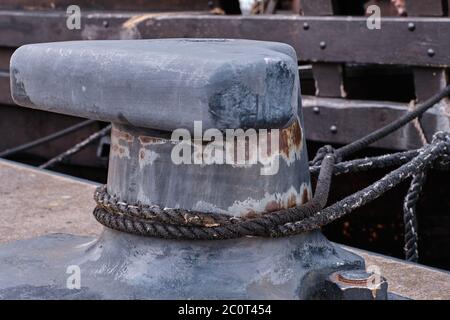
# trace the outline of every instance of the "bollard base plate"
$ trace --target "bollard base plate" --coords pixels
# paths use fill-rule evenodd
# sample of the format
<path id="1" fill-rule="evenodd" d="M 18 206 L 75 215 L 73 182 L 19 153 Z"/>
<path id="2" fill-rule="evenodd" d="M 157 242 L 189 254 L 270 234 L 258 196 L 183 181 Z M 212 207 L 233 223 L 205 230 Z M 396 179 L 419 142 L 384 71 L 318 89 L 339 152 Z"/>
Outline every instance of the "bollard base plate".
<path id="1" fill-rule="evenodd" d="M 313 298 L 318 290 L 322 288 L 327 276 L 334 271 L 365 268 L 362 258 L 341 248 L 330 242 L 318 231 L 277 239 L 246 238 L 231 240 L 209 241 L 180 241 L 141 237 L 106 229 L 99 238 L 59 234 L 47 235 L 36 238 L 14 242 L 0 247 L 0 299 L 304 299 Z"/>

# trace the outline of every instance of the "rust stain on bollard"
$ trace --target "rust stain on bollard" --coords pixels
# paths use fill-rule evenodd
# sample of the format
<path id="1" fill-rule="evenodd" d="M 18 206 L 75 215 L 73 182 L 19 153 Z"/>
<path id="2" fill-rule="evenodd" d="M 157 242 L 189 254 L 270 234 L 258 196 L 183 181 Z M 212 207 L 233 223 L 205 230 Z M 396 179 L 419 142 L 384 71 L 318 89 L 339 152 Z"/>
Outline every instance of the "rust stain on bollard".
<path id="1" fill-rule="evenodd" d="M 288 163 L 295 159 L 295 157 L 299 157 L 303 144 L 303 140 L 302 129 L 297 118 L 289 127 L 280 130 L 280 145 L 279 143 L 280 148 L 280 152 L 285 158 Z"/>

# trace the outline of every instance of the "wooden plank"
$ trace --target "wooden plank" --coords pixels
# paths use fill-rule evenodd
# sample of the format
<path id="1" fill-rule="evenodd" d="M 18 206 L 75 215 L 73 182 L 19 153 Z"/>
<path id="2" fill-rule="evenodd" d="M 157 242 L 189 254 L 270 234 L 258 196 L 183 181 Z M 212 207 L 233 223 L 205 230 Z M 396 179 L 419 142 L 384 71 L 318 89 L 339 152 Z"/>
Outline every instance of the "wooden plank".
<path id="1" fill-rule="evenodd" d="M 315 63 L 312 69 L 315 82 L 316 92 L 316 96 L 327 97 L 338 97 L 345 98 L 346 94 L 344 86 L 343 73 L 343 68 L 341 64 L 327 63 Z"/>
<path id="2" fill-rule="evenodd" d="M 175 37 L 209 37 L 242 38 L 285 42 L 293 46 L 296 50 L 300 60 L 314 62 L 334 62 L 436 66 L 450 66 L 450 44 L 448 40 L 450 36 L 449 19 L 423 18 L 382 18 L 382 31 L 367 29 L 366 17 L 308 17 L 304 16 L 242 17 L 210 17 L 206 16 L 188 17 L 167 17 L 161 16 L 141 23 L 137 28 L 142 38 Z M 410 22 L 415 23 L 415 30 L 411 31 L 407 28 Z"/>
<path id="3" fill-rule="evenodd" d="M 444 0 L 406 0 L 406 9 L 409 16 L 435 16 L 440 17 L 445 15 L 445 7 Z"/>
<path id="4" fill-rule="evenodd" d="M 0 9 L 14 9 L 18 10 L 22 9 L 29 10 L 48 10 L 59 9 L 66 10 L 69 5 L 77 5 L 83 10 L 121 10 L 144 11 L 180 11 L 185 10 L 187 11 L 208 10 L 219 2 L 215 0 L 211 1 L 207 0 L 165 0 L 161 1 L 129 0 L 125 1 L 121 0 L 79 0 L 75 1 L 71 0 L 32 0 L 2 0 L 0 4 Z"/>
<path id="5" fill-rule="evenodd" d="M 330 98 L 321 98 L 310 96 L 303 96 L 302 106 L 305 123 L 305 134 L 307 139 L 320 142 L 342 144 L 347 144 L 397 119 L 408 111 L 408 104 L 402 103 L 371 101 L 364 101 Z M 396 131 L 373 145 L 374 147 L 378 147 L 397 150 L 406 150 L 422 147 L 422 141 L 418 130 L 413 124 L 409 124 L 404 127 Z M 421 121 L 422 127 L 426 133 L 430 134 L 440 130 L 449 130 L 449 117 L 436 110 L 430 110 L 423 115 Z"/>
<path id="6" fill-rule="evenodd" d="M 369 0 L 365 3 L 364 7 L 367 8 L 372 5 L 376 5 L 380 8 L 380 12 L 382 17 L 391 16 L 400 16 L 400 14 L 399 10 L 395 7 L 394 3 L 390 0 L 378 1 L 380 0 Z"/>
<path id="7" fill-rule="evenodd" d="M 14 103 L 11 96 L 10 89 L 10 81 L 9 72 L 6 72 L 0 71 L 0 104 L 2 104 L 13 105 Z"/>
<path id="8" fill-rule="evenodd" d="M 317 16 L 321 15 L 324 16 L 328 15 L 329 16 L 334 14 L 335 12 L 335 2 L 337 1 L 331 0 L 301 0 L 301 9 L 304 15 L 311 16 Z"/>
<path id="9" fill-rule="evenodd" d="M 418 101 L 423 101 L 429 98 L 433 95 L 440 91 L 448 85 L 448 79 L 447 70 L 442 68 L 414 68 L 413 72 L 414 74 L 415 94 Z"/>
<path id="10" fill-rule="evenodd" d="M 9 70 L 9 64 L 12 53 L 13 55 L 14 50 L 15 49 L 11 48 L 0 47 L 0 71 L 5 71 Z"/>
<path id="11" fill-rule="evenodd" d="M 66 26 L 66 17 L 64 12 L 38 12 L 0 11 L 0 46 L 16 47 L 28 43 L 86 39 L 112 39 L 194 37 L 242 38 L 260 40 L 284 42 L 294 46 L 301 61 L 315 62 L 358 63 L 427 66 L 450 66 L 450 40 L 450 18 L 382 18 L 382 30 L 368 30 L 365 17 L 317 17 L 272 15 L 252 16 L 223 16 L 183 14 L 154 14 L 138 15 L 131 13 L 124 14 L 102 13 L 87 13 L 82 17 L 82 30 L 69 30 Z M 412 22 L 415 27 L 413 31 L 409 30 L 407 25 Z M 108 28 L 104 26 L 104 21 L 108 21 Z M 322 41 L 326 44 L 325 49 L 321 45 Z"/>
<path id="12" fill-rule="evenodd" d="M 276 8 L 278 3 L 278 0 L 269 0 L 269 1 L 266 8 L 264 12 L 266 14 L 274 14 L 276 12 Z"/>

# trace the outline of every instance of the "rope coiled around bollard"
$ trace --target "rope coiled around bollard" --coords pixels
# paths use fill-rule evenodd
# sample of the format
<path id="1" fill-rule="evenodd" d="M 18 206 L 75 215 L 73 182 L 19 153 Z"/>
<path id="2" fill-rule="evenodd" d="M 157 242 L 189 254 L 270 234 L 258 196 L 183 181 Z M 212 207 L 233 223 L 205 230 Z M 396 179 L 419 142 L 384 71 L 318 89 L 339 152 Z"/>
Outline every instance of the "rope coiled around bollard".
<path id="1" fill-rule="evenodd" d="M 323 208 L 327 203 L 334 163 L 334 157 L 331 153 L 323 160 L 314 197 L 307 203 L 301 206 L 267 213 L 255 218 L 248 219 L 232 217 L 215 213 L 204 213 L 181 209 L 162 209 L 157 206 L 145 206 L 138 203 L 133 205 L 117 201 L 115 197 L 109 196 L 105 187 L 99 187 L 94 196 L 98 205 L 94 211 L 95 218 L 104 225 L 113 229 L 141 235 L 172 239 L 228 239 L 249 236 L 255 236 L 268 237 L 273 236 L 277 226 L 307 218 Z"/>
<path id="2" fill-rule="evenodd" d="M 441 92 L 429 99 L 415 110 L 408 113 L 396 121 L 346 146 L 335 150 L 330 146 L 322 147 L 310 163 L 311 174 L 319 174 L 313 198 L 302 206 L 265 213 L 255 218 L 240 218 L 223 214 L 199 212 L 181 209 L 162 208 L 157 205 L 127 204 L 113 195 L 109 195 L 105 186 L 99 187 L 94 196 L 97 206 L 94 211 L 95 218 L 102 224 L 113 229 L 139 235 L 171 239 L 194 239 L 205 240 L 238 238 L 246 236 L 277 237 L 291 235 L 319 228 L 374 200 L 403 181 L 412 177 L 416 184 L 409 189 L 407 197 L 409 208 L 414 207 L 418 198 L 417 183 L 424 184 L 421 178 L 426 170 L 434 165 L 442 169 L 448 169 L 450 156 L 450 134 L 446 132 L 439 132 L 434 135 L 432 142 L 419 149 L 387 155 L 347 161 L 341 160 L 391 133 L 422 114 L 437 102 L 450 94 L 450 85 Z M 373 184 L 325 208 L 328 198 L 332 176 L 345 173 L 365 171 L 376 168 L 394 167 L 400 166 Z M 413 253 L 418 248 L 413 246 L 417 237 L 413 237 L 411 243 L 409 235 L 406 242 L 412 246 Z M 413 217 L 406 217 L 406 222 L 417 230 Z"/>

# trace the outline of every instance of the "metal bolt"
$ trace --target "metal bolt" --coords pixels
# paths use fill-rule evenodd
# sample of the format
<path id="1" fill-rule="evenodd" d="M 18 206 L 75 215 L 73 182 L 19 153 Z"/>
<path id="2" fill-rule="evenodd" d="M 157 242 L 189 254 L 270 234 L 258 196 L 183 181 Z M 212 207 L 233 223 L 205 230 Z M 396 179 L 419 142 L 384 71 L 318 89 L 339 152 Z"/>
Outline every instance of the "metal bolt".
<path id="1" fill-rule="evenodd" d="M 339 271 L 334 273 L 329 276 L 326 282 L 327 299 L 348 300 L 387 300 L 387 292 L 388 284 L 386 279 L 374 273 L 369 273 L 364 270 L 349 270 L 345 271 Z"/>
<path id="2" fill-rule="evenodd" d="M 435 51 L 431 48 L 430 47 L 427 51 L 427 53 L 429 57 L 433 57 L 435 55 Z"/>
<path id="3" fill-rule="evenodd" d="M 108 28 L 109 24 L 110 23 L 106 20 L 105 20 L 102 22 L 103 26 L 103 27 Z"/>
<path id="4" fill-rule="evenodd" d="M 323 51 L 326 47 L 326 42 L 325 41 L 321 41 L 320 43 L 320 47 Z"/>
<path id="5" fill-rule="evenodd" d="M 336 134 L 338 130 L 337 126 L 336 125 L 332 125 L 331 127 L 330 125 L 330 132 L 334 134 Z"/>
<path id="6" fill-rule="evenodd" d="M 414 31 L 416 27 L 414 23 L 413 22 L 409 22 L 408 25 L 408 30 L 410 31 Z"/>
<path id="7" fill-rule="evenodd" d="M 305 30 L 309 30 L 310 27 L 308 23 L 306 22 L 304 22 L 303 25 L 303 29 Z"/>
<path id="8" fill-rule="evenodd" d="M 320 112 L 320 111 L 319 107 L 315 106 L 317 107 L 313 107 L 313 111 L 315 114 L 319 114 Z"/>

